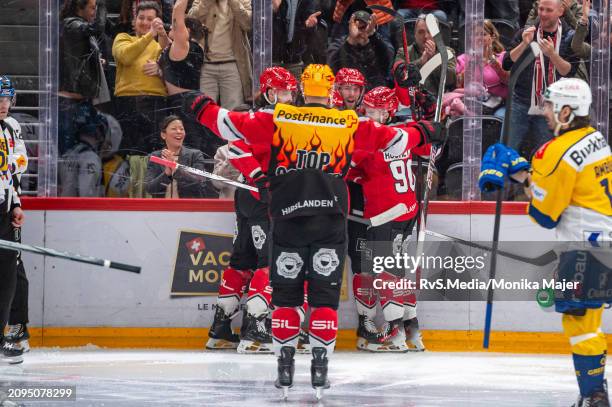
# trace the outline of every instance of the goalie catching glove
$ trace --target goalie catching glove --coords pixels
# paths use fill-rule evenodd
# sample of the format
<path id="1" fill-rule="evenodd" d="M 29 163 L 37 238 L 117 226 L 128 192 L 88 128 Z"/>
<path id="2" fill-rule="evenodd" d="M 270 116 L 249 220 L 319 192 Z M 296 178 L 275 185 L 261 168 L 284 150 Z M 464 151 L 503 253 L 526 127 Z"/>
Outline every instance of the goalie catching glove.
<path id="1" fill-rule="evenodd" d="M 513 175 L 521 171 L 529 171 L 530 165 L 526 159 L 519 155 L 515 150 L 500 143 L 496 143 L 488 148 L 483 158 L 481 166 L 481 172 L 479 178 L 479 187 L 482 192 L 491 192 L 503 188 L 506 176 L 514 182 Z"/>

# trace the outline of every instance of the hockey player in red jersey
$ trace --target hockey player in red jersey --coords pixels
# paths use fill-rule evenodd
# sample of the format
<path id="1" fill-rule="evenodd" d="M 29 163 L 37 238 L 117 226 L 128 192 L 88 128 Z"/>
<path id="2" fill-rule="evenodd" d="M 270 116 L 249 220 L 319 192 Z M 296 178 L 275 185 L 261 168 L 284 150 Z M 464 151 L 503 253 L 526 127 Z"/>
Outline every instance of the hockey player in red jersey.
<path id="1" fill-rule="evenodd" d="M 311 382 L 319 398 L 323 389 L 329 387 L 327 376 L 328 357 L 333 352 L 338 325 L 337 312 L 346 247 L 346 216 L 348 208 L 348 196 L 344 179 L 349 168 L 353 151 L 383 151 L 395 156 L 424 143 L 441 139 L 441 128 L 416 125 L 406 130 L 384 126 L 366 118 L 359 119 L 353 110 L 341 111 L 327 107 L 334 76 L 329 67 L 324 65 L 310 65 L 303 71 L 301 84 L 306 106 L 298 107 L 278 103 L 274 110 L 249 113 L 230 112 L 218 106 L 206 95 L 196 92 L 187 101 L 186 109 L 194 114 L 199 122 L 208 127 L 217 135 L 230 141 L 243 140 L 252 145 L 264 145 L 270 147 L 269 180 L 269 213 L 272 218 L 270 272 L 273 310 L 272 327 L 275 353 L 278 357 L 278 376 L 275 385 L 285 391 L 293 384 L 295 346 L 298 338 L 300 317 L 297 308 L 303 303 L 304 281 L 308 281 L 307 294 L 311 311 L 309 332 L 312 355 L 311 370 Z"/>
<path id="2" fill-rule="evenodd" d="M 271 288 L 269 284 L 268 243 L 269 226 L 268 209 L 265 193 L 252 193 L 245 189 L 238 189 L 235 194 L 236 227 L 230 266 L 223 272 L 214 320 L 209 333 L 209 339 L 206 345 L 207 349 L 237 349 L 239 353 L 272 353 L 272 341 L 269 314 L 269 307 L 271 296 Z M 264 190 L 267 178 L 266 174 L 269 158 L 269 148 L 256 145 L 250 145 L 241 139 L 227 145 L 229 163 L 239 170 L 249 185 L 258 186 Z M 273 67 L 265 70 L 260 77 L 260 101 L 263 109 L 271 109 L 275 103 L 292 103 L 297 93 L 297 81 L 290 72 L 281 67 Z M 231 331 L 231 317 L 237 314 L 238 306 L 245 291 L 248 291 L 245 311 L 239 337 Z"/>
<path id="3" fill-rule="evenodd" d="M 357 110 L 363 97 L 366 83 L 364 75 L 357 69 L 353 68 L 340 68 L 335 76 L 334 89 L 332 93 L 330 106 L 342 109 L 350 109 Z"/>
<path id="4" fill-rule="evenodd" d="M 379 352 L 404 352 L 410 350 L 406 345 L 406 336 L 415 350 L 424 350 L 416 316 L 416 299 L 414 294 L 400 290 L 382 289 L 375 289 L 374 279 L 379 280 L 378 284 L 396 281 L 404 276 L 404 270 L 387 270 L 380 274 L 372 274 L 371 260 L 373 256 L 393 256 L 406 248 L 415 223 L 418 207 L 415 191 L 416 178 L 412 171 L 412 155 L 429 156 L 431 145 L 425 144 L 395 156 L 388 153 L 356 151 L 353 157 L 354 166 L 349 172 L 349 178 L 363 187 L 365 205 L 363 216 L 369 218 L 381 213 L 400 203 L 405 204 L 408 209 L 407 213 L 384 225 L 368 228 L 362 252 L 367 253 L 367 259 L 358 264 L 353 265 L 353 287 L 359 318 L 357 349 Z M 384 87 L 376 87 L 364 96 L 362 106 L 367 117 L 379 123 L 389 123 L 397 110 L 399 102 L 394 90 Z M 376 327 L 373 320 L 376 312 L 377 295 L 380 301 L 386 323 L 380 333 Z M 417 123 L 396 125 L 401 128 L 408 129 Z M 418 125 L 428 125 L 426 121 Z"/>

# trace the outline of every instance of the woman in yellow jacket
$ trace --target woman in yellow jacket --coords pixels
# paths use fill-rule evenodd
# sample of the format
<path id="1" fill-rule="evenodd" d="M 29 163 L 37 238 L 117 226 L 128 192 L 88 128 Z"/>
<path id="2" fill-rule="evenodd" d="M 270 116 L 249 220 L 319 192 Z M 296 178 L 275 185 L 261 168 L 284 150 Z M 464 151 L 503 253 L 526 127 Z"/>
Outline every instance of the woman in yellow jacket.
<path id="1" fill-rule="evenodd" d="M 160 76 L 157 61 L 163 49 L 169 42 L 161 18 L 161 11 L 158 4 L 152 1 L 142 1 L 137 7 L 133 21 L 134 35 L 123 33 L 118 34 L 114 41 L 112 50 L 117 66 L 115 89 L 117 116 L 124 135 L 121 146 L 121 152 L 125 154 L 140 155 L 145 155 L 159 148 L 158 125 L 164 115 L 166 91 L 164 83 Z"/>

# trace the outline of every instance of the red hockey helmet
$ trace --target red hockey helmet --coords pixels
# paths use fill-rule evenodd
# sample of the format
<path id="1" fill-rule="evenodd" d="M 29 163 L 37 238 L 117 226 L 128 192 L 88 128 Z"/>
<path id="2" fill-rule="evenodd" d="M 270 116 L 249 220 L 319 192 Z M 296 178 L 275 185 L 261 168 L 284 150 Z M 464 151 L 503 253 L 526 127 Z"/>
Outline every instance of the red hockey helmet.
<path id="1" fill-rule="evenodd" d="M 277 66 L 273 66 L 265 69 L 260 76 L 260 91 L 263 95 L 270 89 L 276 89 L 292 91 L 297 91 L 297 82 L 294 76 L 285 68 Z"/>
<path id="2" fill-rule="evenodd" d="M 362 103 L 365 108 L 380 109 L 385 109 L 389 113 L 389 117 L 393 117 L 397 111 L 399 104 L 399 100 L 396 95 L 394 90 L 384 86 L 380 86 L 371 90 L 365 94 Z"/>
<path id="3" fill-rule="evenodd" d="M 340 86 L 350 84 L 352 84 L 363 87 L 365 86 L 365 78 L 363 74 L 357 69 L 351 68 L 342 68 L 336 73 L 335 85 Z"/>

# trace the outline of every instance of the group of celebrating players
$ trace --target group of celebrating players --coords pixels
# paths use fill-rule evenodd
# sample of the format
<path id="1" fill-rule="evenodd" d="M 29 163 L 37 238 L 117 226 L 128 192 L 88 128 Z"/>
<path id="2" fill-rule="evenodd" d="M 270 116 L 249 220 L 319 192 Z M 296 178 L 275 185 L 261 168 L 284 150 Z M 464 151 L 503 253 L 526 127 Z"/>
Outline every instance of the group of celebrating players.
<path id="1" fill-rule="evenodd" d="M 418 208 L 412 164 L 413 153 L 427 158 L 432 142 L 441 142 L 441 124 L 424 120 L 393 123 L 401 98 L 407 99 L 406 87 L 415 85 L 421 77 L 405 77 L 412 67 L 396 66 L 396 74 L 405 78 L 394 89 L 378 87 L 366 92 L 365 77 L 357 69 L 343 68 L 335 75 L 327 65 L 310 65 L 304 69 L 299 86 L 293 75 L 281 66 L 265 69 L 260 78 L 260 92 L 267 105 L 254 112 L 231 112 L 216 105 L 204 94 L 194 93 L 187 99 L 185 109 L 195 115 L 198 121 L 229 142 L 229 161 L 242 175 L 246 183 L 259 189 L 257 193 L 238 188 L 235 197 L 236 223 L 233 254 L 220 284 L 216 310 L 206 347 L 210 349 L 236 349 L 242 353 L 275 353 L 278 358 L 277 388 L 287 389 L 293 385 L 295 351 L 312 352 L 311 380 L 318 395 L 330 385 L 327 376 L 328 358 L 333 351 L 338 327 L 337 311 L 345 257 L 348 249 L 353 273 L 353 289 L 359 320 L 357 348 L 375 352 L 401 352 L 426 350 L 418 328 L 415 294 L 405 290 L 375 289 L 371 261 L 374 255 L 391 255 L 406 248 L 418 213 Z M 409 210 L 391 222 L 375 227 L 347 220 L 348 213 L 366 220 L 399 204 L 404 203 Z M 234 334 L 231 327 L 232 318 L 238 314 L 239 304 L 243 295 L 247 296 L 240 335 Z M 390 270 L 375 277 L 390 282 L 403 278 L 403 270 Z M 428 94 L 417 108 L 430 117 L 435 109 Z M 384 324 L 379 330 L 374 321 L 378 300 L 383 312 Z M 309 306 L 311 310 L 308 332 L 302 329 Z M 298 87 L 305 104 L 297 106 Z"/>

